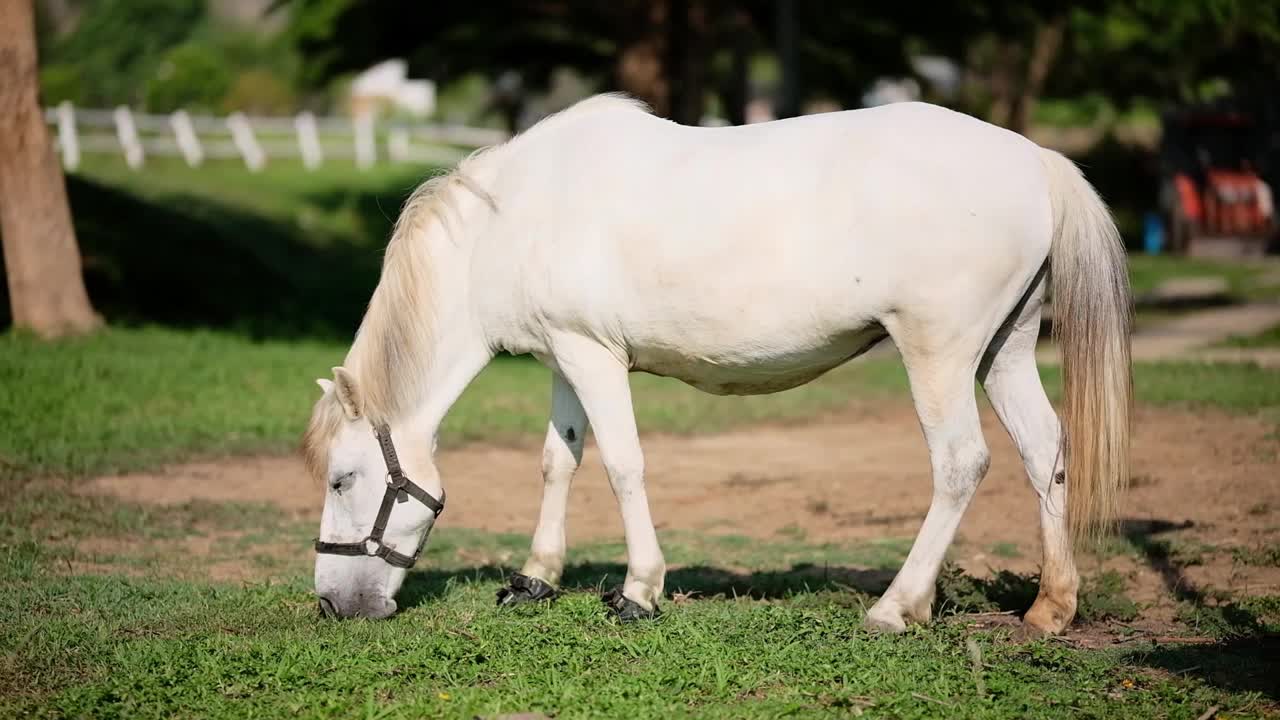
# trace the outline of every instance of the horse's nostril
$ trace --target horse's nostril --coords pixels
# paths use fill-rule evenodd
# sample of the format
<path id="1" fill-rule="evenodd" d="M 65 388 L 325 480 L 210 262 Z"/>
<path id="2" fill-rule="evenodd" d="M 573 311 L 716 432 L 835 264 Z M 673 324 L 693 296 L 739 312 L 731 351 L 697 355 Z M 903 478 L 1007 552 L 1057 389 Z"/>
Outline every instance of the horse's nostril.
<path id="1" fill-rule="evenodd" d="M 325 597 L 321 596 L 318 600 L 319 611 L 322 617 L 329 618 L 337 618 L 338 614 L 335 606 L 331 600 Z"/>
<path id="2" fill-rule="evenodd" d="M 395 601 L 391 599 L 383 599 L 369 610 L 366 616 L 371 619 L 383 619 L 388 618 L 395 614 L 397 609 L 397 605 Z"/>

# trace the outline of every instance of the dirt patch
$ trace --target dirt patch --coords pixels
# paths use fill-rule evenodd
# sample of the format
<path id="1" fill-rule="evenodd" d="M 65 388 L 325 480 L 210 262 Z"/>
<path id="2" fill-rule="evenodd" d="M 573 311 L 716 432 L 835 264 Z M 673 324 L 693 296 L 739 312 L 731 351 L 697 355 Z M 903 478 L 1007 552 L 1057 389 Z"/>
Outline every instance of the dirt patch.
<path id="1" fill-rule="evenodd" d="M 915 415 L 906 402 L 851 410 L 807 425 L 747 429 L 709 436 L 647 435 L 644 439 L 650 503 L 658 528 L 825 542 L 914 536 L 927 509 L 931 487 L 928 458 Z M 1172 615 L 1176 598 L 1190 588 L 1211 587 L 1236 594 L 1275 593 L 1280 587 L 1280 567 L 1235 562 L 1233 549 L 1270 546 L 1280 540 L 1280 445 L 1270 425 L 1257 419 L 1203 411 L 1140 410 L 1135 421 L 1132 487 L 1125 504 L 1125 531 L 1137 552 L 1081 561 L 1086 574 L 1110 569 L 1126 576 L 1131 597 L 1145 607 L 1144 618 Z M 169 504 L 198 500 L 275 503 L 290 514 L 318 519 L 324 492 L 293 457 L 258 457 L 181 465 L 159 472 L 99 478 L 85 485 L 84 492 L 111 494 L 132 501 Z M 992 412 L 984 407 L 983 426 L 993 457 L 990 471 L 961 526 L 952 557 L 967 571 L 981 575 L 1000 569 L 1034 573 L 1039 567 L 1038 510 L 1015 449 Z M 451 526 L 530 535 L 536 521 L 541 493 L 539 448 L 467 446 L 440 450 L 438 461 L 451 501 L 439 533 Z M 569 541 L 623 537 L 619 514 L 596 450 L 589 446 L 570 501 L 568 528 Z M 255 575 L 253 564 L 211 557 L 205 571 L 233 580 Z M 201 556 L 198 539 L 184 551 Z"/>
<path id="2" fill-rule="evenodd" d="M 158 571 L 172 577 L 231 582 L 259 580 L 281 565 L 300 563 L 298 550 L 281 542 L 247 542 L 244 533 L 193 527 L 192 534 L 185 537 L 160 540 L 140 538 L 86 537 L 75 540 L 73 553 L 61 564 L 54 568 L 72 574 L 104 574 L 143 577 L 154 575 Z"/>
<path id="3" fill-rule="evenodd" d="M 914 413 L 903 402 L 843 414 L 809 425 L 750 429 L 708 436 L 645 436 L 648 496 L 659 528 L 735 533 L 764 538 L 799 529 L 809 541 L 835 541 L 914 534 L 929 504 L 928 458 Z M 1177 527 L 1213 545 L 1243 545 L 1280 534 L 1280 444 L 1265 421 L 1217 413 L 1142 410 L 1135 419 L 1133 485 L 1126 499 L 1125 517 L 1151 534 Z M 258 457 L 179 465 L 159 472 L 97 478 L 83 489 L 139 502 L 173 504 L 195 500 L 275 503 L 284 509 L 318 518 L 324 492 L 293 457 Z M 526 534 L 533 530 L 540 500 L 539 447 L 468 447 L 440 450 L 438 463 L 450 495 L 450 508 L 441 524 Z M 993 458 L 991 469 L 960 529 L 962 543 L 977 549 L 970 559 L 1016 566 L 1019 559 L 1033 558 L 1038 542 L 1036 504 L 1015 450 L 992 412 L 984 410 L 983 425 Z M 589 446 L 569 504 L 569 539 L 620 538 L 622 529 L 616 505 L 595 449 Z M 993 553 L 1002 543 L 1020 554 L 1014 559 Z"/>

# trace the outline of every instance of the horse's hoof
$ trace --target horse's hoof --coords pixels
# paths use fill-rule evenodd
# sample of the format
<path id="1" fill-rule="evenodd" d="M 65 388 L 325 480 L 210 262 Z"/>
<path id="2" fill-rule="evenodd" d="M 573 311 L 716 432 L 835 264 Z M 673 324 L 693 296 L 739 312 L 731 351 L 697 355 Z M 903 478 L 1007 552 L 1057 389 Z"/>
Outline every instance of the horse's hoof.
<path id="1" fill-rule="evenodd" d="M 552 586 L 540 579 L 518 573 L 514 573 L 510 576 L 508 586 L 497 591 L 497 605 L 501 607 L 512 606 L 532 602 L 555 599 L 557 592 Z"/>
<path id="2" fill-rule="evenodd" d="M 1010 635 L 1010 639 L 1013 643 L 1018 644 L 1029 643 L 1044 638 L 1049 637 L 1054 634 L 1027 622 L 1024 620 L 1015 627 Z"/>
<path id="3" fill-rule="evenodd" d="M 868 614 L 864 619 L 863 624 L 864 628 L 873 634 L 879 634 L 883 635 L 894 634 L 900 634 L 906 632 L 906 623 L 901 617 L 886 615 L 881 617 L 874 614 L 874 612 Z"/>
<path id="4" fill-rule="evenodd" d="M 623 595 L 621 585 L 604 593 L 601 598 L 610 613 L 616 617 L 622 622 L 630 622 L 640 620 L 655 619 L 660 615 L 660 611 L 656 604 L 652 610 L 647 609 Z"/>

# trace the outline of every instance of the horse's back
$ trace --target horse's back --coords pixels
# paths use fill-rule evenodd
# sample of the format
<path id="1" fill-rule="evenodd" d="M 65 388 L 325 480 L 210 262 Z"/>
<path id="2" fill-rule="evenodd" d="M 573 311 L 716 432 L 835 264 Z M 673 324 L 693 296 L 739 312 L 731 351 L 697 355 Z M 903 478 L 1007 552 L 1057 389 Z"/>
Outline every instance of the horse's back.
<path id="1" fill-rule="evenodd" d="M 845 360 L 883 333 L 882 320 L 891 313 L 998 294 L 1013 276 L 1034 271 L 1047 252 L 1052 217 L 1036 147 L 1019 136 L 949 110 L 915 103 L 729 128 L 695 128 L 676 125 L 626 107 L 605 108 L 547 130 L 498 197 L 516 204 L 508 219 L 519 219 L 521 281 L 537 287 L 519 294 L 547 324 L 591 329 L 628 354 L 637 368 L 674 376 L 717 392 L 758 392 L 797 385 Z"/>
<path id="2" fill-rule="evenodd" d="M 998 245 L 1009 236 L 1014 244 L 1043 229 L 1050 218 L 1046 181 L 1037 146 L 1019 135 L 953 111 L 922 103 L 902 103 L 876 108 L 828 113 L 735 127 L 711 128 L 681 126 L 626 106 L 607 107 L 551 130 L 528 160 L 542 187 L 531 193 L 527 183 L 507 194 L 528 196 L 533 215 L 545 217 L 556 229 L 554 242 L 605 243 L 625 253 L 635 249 L 649 259 L 686 263 L 690 254 L 722 260 L 726 257 L 816 251 L 825 267 L 842 255 L 863 264 L 883 251 L 897 257 L 901 252 L 926 253 L 944 263 L 982 251 L 1013 250 Z"/>

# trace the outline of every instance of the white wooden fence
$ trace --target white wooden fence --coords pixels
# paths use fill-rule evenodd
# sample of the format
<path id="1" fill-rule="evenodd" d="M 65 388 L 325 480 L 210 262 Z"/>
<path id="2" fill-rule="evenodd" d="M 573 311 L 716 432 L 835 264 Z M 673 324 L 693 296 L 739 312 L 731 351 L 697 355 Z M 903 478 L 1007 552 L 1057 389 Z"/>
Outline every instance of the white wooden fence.
<path id="1" fill-rule="evenodd" d="M 119 154 L 135 170 L 143 167 L 150 156 L 181 156 L 189 166 L 198 167 L 207 159 L 239 158 L 251 172 L 259 172 L 273 159 L 298 160 L 311 171 L 332 160 L 352 162 L 362 170 L 381 162 L 451 165 L 472 149 L 505 141 L 509 135 L 499 130 L 444 124 L 381 122 L 369 115 L 346 117 L 318 117 L 306 111 L 293 117 L 250 117 L 238 112 L 225 117 L 176 112 L 170 115 L 136 113 L 123 105 L 112 110 L 76 108 L 66 102 L 46 110 L 46 121 L 56 129 L 56 146 L 68 171 L 78 168 L 82 154 Z"/>

